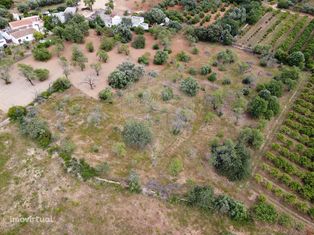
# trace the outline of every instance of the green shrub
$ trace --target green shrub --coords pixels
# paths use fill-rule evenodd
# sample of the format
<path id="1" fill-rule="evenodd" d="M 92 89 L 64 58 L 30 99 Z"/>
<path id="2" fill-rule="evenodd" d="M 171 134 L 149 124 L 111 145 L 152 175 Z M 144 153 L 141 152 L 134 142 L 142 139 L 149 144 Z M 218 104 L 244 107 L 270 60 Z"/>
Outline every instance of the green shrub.
<path id="1" fill-rule="evenodd" d="M 196 55 L 199 54 L 199 49 L 197 47 L 193 47 L 192 50 L 192 54 Z"/>
<path id="2" fill-rule="evenodd" d="M 109 57 L 106 51 L 104 50 L 99 50 L 97 53 L 97 55 L 99 59 L 99 61 L 106 63 L 108 61 Z"/>
<path id="3" fill-rule="evenodd" d="M 195 68 L 191 67 L 188 69 L 188 73 L 191 75 L 197 75 L 197 70 Z"/>
<path id="4" fill-rule="evenodd" d="M 108 82 L 111 87 L 119 89 L 123 89 L 127 87 L 128 85 L 138 81 L 144 74 L 144 69 L 140 66 L 136 66 L 133 64 L 129 62 L 123 62 L 122 64 L 118 66 L 116 70 L 115 70 L 110 74 L 108 78 Z"/>
<path id="5" fill-rule="evenodd" d="M 158 50 L 155 55 L 154 58 L 154 64 L 158 65 L 162 65 L 166 63 L 168 59 L 169 55 L 168 57 L 168 52 L 164 51 L 162 51 Z"/>
<path id="6" fill-rule="evenodd" d="M 92 42 L 88 42 L 86 45 L 86 47 L 87 51 L 91 53 L 94 52 L 94 47 Z"/>
<path id="7" fill-rule="evenodd" d="M 206 113 L 205 118 L 204 118 L 206 123 L 209 123 L 214 119 L 215 115 L 214 113 L 209 111 L 209 112 Z"/>
<path id="8" fill-rule="evenodd" d="M 267 203 L 265 197 L 263 196 L 259 196 L 256 203 L 253 206 L 251 211 L 253 218 L 257 220 L 258 221 L 270 223 L 274 223 L 277 221 L 278 215 L 276 210 L 273 205 Z"/>
<path id="9" fill-rule="evenodd" d="M 139 177 L 137 173 L 133 171 L 131 171 L 129 177 L 128 182 L 129 190 L 130 192 L 139 193 L 142 191 L 140 183 Z"/>
<path id="10" fill-rule="evenodd" d="M 152 134 L 148 126 L 143 123 L 144 122 L 132 121 L 128 121 L 124 127 L 122 134 L 123 136 L 124 142 L 128 145 L 135 148 L 139 148 L 142 149 L 152 141 Z"/>
<path id="11" fill-rule="evenodd" d="M 162 100 L 164 101 L 168 101 L 172 99 L 173 97 L 173 91 L 171 87 L 164 87 L 164 88 L 161 93 Z"/>
<path id="12" fill-rule="evenodd" d="M 246 221 L 248 218 L 247 210 L 243 204 L 233 199 L 228 196 L 224 195 L 219 195 L 214 201 L 214 206 L 215 210 L 221 213 L 221 214 L 225 214 L 229 216 L 232 219 L 236 221 Z"/>
<path id="13" fill-rule="evenodd" d="M 18 121 L 22 119 L 27 113 L 27 111 L 25 107 L 21 106 L 14 106 L 12 107 L 8 110 L 8 111 L 7 115 L 11 121 Z"/>
<path id="14" fill-rule="evenodd" d="M 39 81 L 44 81 L 48 79 L 49 75 L 49 70 L 47 69 L 36 69 L 35 68 L 34 73 L 36 77 Z"/>
<path id="15" fill-rule="evenodd" d="M 211 67 L 209 65 L 205 65 L 201 67 L 200 72 L 201 75 L 207 75 L 211 73 Z"/>
<path id="16" fill-rule="evenodd" d="M 166 16 L 162 9 L 157 8 L 153 7 L 155 8 L 151 8 L 148 12 L 145 13 L 145 17 L 148 21 L 150 24 L 154 24 L 155 23 L 159 24 L 163 23 L 165 18 L 166 18 Z"/>
<path id="17" fill-rule="evenodd" d="M 135 27 L 134 30 L 135 33 L 139 35 L 143 35 L 145 32 L 144 28 L 140 26 L 139 27 Z"/>
<path id="18" fill-rule="evenodd" d="M 231 80 L 227 78 L 225 78 L 224 80 L 223 78 L 222 85 L 230 85 L 231 84 Z"/>
<path id="19" fill-rule="evenodd" d="M 296 66 L 300 68 L 301 69 L 305 68 L 304 67 L 305 62 L 305 58 L 303 53 L 299 51 L 295 51 L 297 52 L 293 52 L 288 56 L 287 61 L 290 66 Z"/>
<path id="20" fill-rule="evenodd" d="M 243 84 L 248 85 L 252 84 L 252 83 L 254 80 L 252 76 L 246 76 L 242 81 Z"/>
<path id="21" fill-rule="evenodd" d="M 140 64 L 149 65 L 149 53 L 145 53 L 145 54 L 138 58 L 138 63 Z"/>
<path id="22" fill-rule="evenodd" d="M 137 49 L 141 49 L 145 48 L 146 42 L 145 37 L 142 35 L 140 35 L 136 37 L 132 43 L 132 47 Z"/>
<path id="23" fill-rule="evenodd" d="M 72 158 L 72 157 L 68 159 L 64 159 L 65 163 L 65 167 L 67 168 L 68 172 L 72 173 L 72 174 L 81 178 L 85 181 L 94 177 L 98 175 L 98 173 L 96 169 L 88 164 L 89 163 L 86 163 L 84 159 L 77 160 L 76 158 Z"/>
<path id="24" fill-rule="evenodd" d="M 271 117 L 275 116 L 279 113 L 280 109 L 280 105 L 277 97 L 271 95 L 270 91 L 269 91 L 265 89 L 261 91 L 260 91 L 258 95 L 256 96 L 249 102 L 248 107 L 248 112 L 255 118 L 259 118 L 263 117 L 269 120 Z"/>
<path id="25" fill-rule="evenodd" d="M 172 176 L 176 176 L 181 172 L 183 168 L 183 164 L 181 160 L 177 158 L 173 158 L 175 159 L 172 159 L 169 165 L 169 171 Z"/>
<path id="26" fill-rule="evenodd" d="M 123 143 L 117 142 L 119 143 L 115 143 L 112 148 L 112 151 L 116 156 L 121 157 L 125 157 L 127 153 L 125 144 Z"/>
<path id="27" fill-rule="evenodd" d="M 127 43 L 131 41 L 132 39 L 132 34 L 131 30 L 127 26 L 123 24 L 120 24 L 114 28 L 115 38 L 123 43 Z"/>
<path id="28" fill-rule="evenodd" d="M 208 186 L 203 187 L 199 186 L 195 186 L 194 188 L 189 191 L 187 197 L 188 203 L 192 206 L 196 206 L 202 209 L 207 211 L 211 211 L 213 209 L 214 193 L 212 187 Z"/>
<path id="29" fill-rule="evenodd" d="M 230 64 L 234 62 L 235 60 L 235 55 L 231 50 L 227 49 L 224 51 L 219 52 L 217 56 L 217 60 L 218 64 Z"/>
<path id="30" fill-rule="evenodd" d="M 291 1 L 285 0 L 278 0 L 278 5 L 277 3 L 278 8 L 283 8 L 288 9 L 290 4 L 289 2 Z"/>
<path id="31" fill-rule="evenodd" d="M 102 90 L 99 93 L 99 98 L 104 101 L 111 102 L 112 102 L 113 94 L 110 88 L 106 88 Z"/>
<path id="32" fill-rule="evenodd" d="M 52 55 L 47 48 L 41 47 L 37 47 L 33 49 L 32 52 L 34 59 L 40 61 L 48 61 L 52 56 Z"/>
<path id="33" fill-rule="evenodd" d="M 197 93 L 199 89 L 199 86 L 196 80 L 191 77 L 190 77 L 186 79 L 185 79 L 181 82 L 181 86 L 180 87 L 181 91 L 182 91 L 189 96 L 196 96 Z"/>
<path id="34" fill-rule="evenodd" d="M 59 147 L 58 152 L 59 156 L 64 159 L 70 159 L 72 155 L 73 154 L 76 147 L 74 143 L 68 139 L 66 139 L 62 141 Z"/>
<path id="35" fill-rule="evenodd" d="M 52 139 L 52 135 L 46 123 L 40 119 L 36 117 L 24 117 L 20 122 L 20 129 L 22 133 L 23 134 L 29 137 L 34 140 L 42 147 L 46 147 L 51 143 Z"/>
<path id="36" fill-rule="evenodd" d="M 217 79 L 217 74 L 215 73 L 213 73 L 209 75 L 208 80 L 212 82 L 216 81 Z"/>
<path id="37" fill-rule="evenodd" d="M 286 227 L 290 227 L 292 224 L 292 219 L 289 215 L 285 214 L 280 214 L 278 217 L 278 221 L 277 221 L 279 225 Z"/>
<path id="38" fill-rule="evenodd" d="M 74 47 L 73 45 L 72 52 L 71 60 L 73 65 L 75 66 L 79 66 L 82 72 L 85 69 L 86 65 L 85 65 L 88 61 L 88 59 L 80 49 L 75 45 Z"/>
<path id="39" fill-rule="evenodd" d="M 120 44 L 118 47 L 118 53 L 120 54 L 129 55 L 130 53 L 129 46 L 126 44 Z"/>
<path id="40" fill-rule="evenodd" d="M 52 92 L 62 92 L 70 88 L 71 87 L 71 83 L 70 80 L 64 77 L 62 77 L 53 82 L 51 89 L 52 87 Z"/>
<path id="41" fill-rule="evenodd" d="M 105 51 L 108 52 L 112 50 L 116 43 L 115 39 L 114 38 L 104 37 L 101 42 L 100 47 L 100 49 Z"/>
<path id="42" fill-rule="evenodd" d="M 233 181 L 237 181 L 242 180 L 246 178 L 250 175 L 251 170 L 250 163 L 250 155 L 248 151 L 242 143 L 238 143 L 235 145 L 231 140 L 227 139 L 222 145 L 212 145 L 212 163 L 219 174 L 226 176 L 229 180 Z"/>
<path id="43" fill-rule="evenodd" d="M 260 148 L 260 147 L 263 143 L 264 139 L 262 134 L 260 131 L 260 130 L 247 127 L 242 130 L 241 129 L 240 136 L 240 140 L 252 147 L 256 149 Z"/>
<path id="44" fill-rule="evenodd" d="M 185 62 L 189 62 L 191 58 L 190 59 L 190 55 L 189 57 L 184 51 L 182 51 L 178 53 L 176 57 L 178 61 Z"/>
<path id="45" fill-rule="evenodd" d="M 152 48 L 155 50 L 159 50 L 159 45 L 158 44 L 154 44 Z"/>

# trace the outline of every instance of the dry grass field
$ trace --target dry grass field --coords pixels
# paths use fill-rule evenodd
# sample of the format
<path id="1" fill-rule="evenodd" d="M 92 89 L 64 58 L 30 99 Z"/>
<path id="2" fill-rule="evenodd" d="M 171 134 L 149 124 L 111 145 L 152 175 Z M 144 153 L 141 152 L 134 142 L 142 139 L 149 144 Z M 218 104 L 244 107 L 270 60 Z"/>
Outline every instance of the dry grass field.
<path id="1" fill-rule="evenodd" d="M 126 60 L 135 62 L 137 56 L 142 55 L 142 50 L 132 49 L 129 57 L 118 54 L 115 49 L 111 52 L 108 63 L 104 64 L 96 88 L 92 90 L 80 81 L 91 71 L 87 69 L 83 73 L 74 66 L 70 78 L 75 87 L 64 93 L 54 95 L 36 108 L 42 118 L 47 121 L 57 143 L 70 142 L 75 146 L 74 156 L 79 159 L 84 159 L 94 167 L 107 163 L 110 169 L 106 177 L 117 180 L 124 180 L 132 169 L 139 174 L 142 185 L 150 190 L 159 189 L 166 194 L 184 191 L 191 184 L 210 184 L 214 186 L 217 193 L 226 193 L 248 205 L 253 203 L 257 194 L 248 183 L 231 183 L 214 171 L 208 157 L 210 141 L 215 138 L 235 138 L 243 126 L 257 126 L 258 122 L 251 119 L 245 115 L 241 116 L 237 125 L 235 115 L 232 110 L 232 103 L 237 92 L 244 87 L 242 83 L 243 74 L 239 73 L 238 68 L 240 62 L 247 62 L 251 66 L 247 73 L 259 78 L 252 84 L 269 81 L 272 76 L 278 72 L 277 68 L 264 68 L 260 66 L 257 58 L 250 54 L 234 48 L 202 43 L 196 44 L 201 54 L 197 55 L 191 54 L 188 42 L 179 35 L 172 40 L 173 49 L 170 59 L 170 64 L 166 66 L 151 65 L 145 68 L 146 71 L 156 70 L 159 75 L 155 77 L 146 76 L 136 83 L 126 89 L 116 93 L 112 104 L 104 103 L 96 99 L 98 91 L 106 87 L 108 74 L 119 64 Z M 188 211 L 184 206 L 161 203 L 157 200 L 128 194 L 118 189 L 92 183 L 81 183 L 62 171 L 61 162 L 54 156 L 50 157 L 23 138 L 17 132 L 12 141 L 7 142 L 8 150 L 18 149 L 7 161 L 6 165 L 9 170 L 2 181 L 2 192 L 12 196 L 17 207 L 22 209 L 12 211 L 10 197 L 2 197 L 1 204 L 9 206 L 1 209 L 5 218 L 18 212 L 29 215 L 40 210 L 43 216 L 52 213 L 56 223 L 49 225 L 32 226 L 27 224 L 16 225 L 11 228 L 13 233 L 32 233 L 44 229 L 56 233 L 63 231 L 74 234 L 90 231 L 97 233 L 104 231 L 115 234 L 127 233 L 169 233 L 180 234 L 187 231 L 191 234 L 217 233 L 225 229 L 249 231 L 250 227 L 238 228 L 231 227 L 229 220 L 218 224 L 219 218 L 208 217 L 193 210 Z M 215 61 L 217 53 L 228 48 L 236 54 L 236 62 L 223 71 L 213 67 L 218 76 L 217 82 L 209 82 L 203 75 L 194 75 L 202 88 L 196 97 L 189 97 L 180 92 L 180 81 L 189 76 L 189 67 L 199 70 L 201 66 Z M 126 153 L 118 157 L 114 147 L 122 143 L 121 131 L 125 123 L 132 118 L 148 124 L 154 134 L 152 145 L 141 151 L 126 147 Z M 216 116 L 206 104 L 205 97 L 219 89 L 224 93 L 223 117 Z M 173 135 L 171 131 L 172 126 L 180 113 L 186 115 L 187 122 L 180 135 Z M 173 88 L 174 99 L 167 102 L 162 101 L 160 94 L 165 86 Z M 48 62 L 51 73 L 56 79 L 61 73 L 55 57 Z M 176 55 L 182 50 L 186 51 L 192 59 L 186 63 L 176 61 Z M 182 163 L 182 168 L 174 175 L 171 168 L 171 162 L 176 158 Z M 85 42 L 92 41 L 96 46 L 99 38 L 90 33 Z M 22 62 L 32 61 L 32 67 L 41 67 L 40 63 L 34 61 L 31 57 Z M 231 85 L 222 85 L 224 78 L 230 78 Z M 69 43 L 64 54 L 67 58 L 71 47 Z M 281 98 L 282 105 L 288 101 L 289 95 Z M 58 226 L 65 220 L 71 222 L 65 227 Z M 92 52 L 88 57 L 89 61 L 95 60 L 95 56 Z M 80 218 L 70 219 L 74 214 L 81 214 Z M 13 126 L 9 126 L 5 132 L 11 133 Z M 151 48 L 152 42 L 148 41 L 147 48 Z M 265 132 L 270 131 L 271 121 Z M 209 218 L 211 223 L 201 222 Z M 8 223 L 0 224 L 7 229 Z M 17 176 L 9 173 L 20 172 Z M 88 224 L 82 228 L 83 221 Z M 37 186 L 30 190 L 32 184 Z M 208 121 L 209 112 L 212 117 Z M 110 213 L 110 217 L 102 215 Z M 136 210 L 136 216 L 131 215 Z M 17 162 L 19 156 L 23 157 Z"/>
<path id="2" fill-rule="evenodd" d="M 129 50 L 126 54 L 118 53 L 119 42 L 108 52 L 109 60 L 101 65 L 99 77 L 91 65 L 99 61 L 97 54 L 103 38 L 121 41 L 121 36 L 103 29 L 101 37 L 91 28 L 81 44 L 64 41 L 64 49 L 57 55 L 54 44 L 47 47 L 53 55 L 47 62 L 39 62 L 30 55 L 15 63 L 10 71 L 12 84 L 6 84 L 1 80 L 0 87 L 0 235 L 34 234 L 136 234 L 247 235 L 251 234 L 264 235 L 272 234 L 311 235 L 314 222 L 307 211 L 314 204 L 298 192 L 291 189 L 272 174 L 270 169 L 278 167 L 267 152 L 279 155 L 278 144 L 289 149 L 284 153 L 295 152 L 301 155 L 312 146 L 311 139 L 302 143 L 302 151 L 297 152 L 297 145 L 304 136 L 286 129 L 305 129 L 300 127 L 301 119 L 309 129 L 313 127 L 313 84 L 309 82 L 310 72 L 301 70 L 299 80 L 294 90 L 284 89 L 278 99 L 280 106 L 279 114 L 269 120 L 254 118 L 247 113 L 247 104 L 258 95 L 257 86 L 272 81 L 275 76 L 281 74 L 283 65 L 275 63 L 262 67 L 260 57 L 244 49 L 253 48 L 258 44 L 271 46 L 271 51 L 278 50 L 293 31 L 296 36 L 287 50 L 291 49 L 312 19 L 300 15 L 281 12 L 269 11 L 254 25 L 246 25 L 233 46 L 204 42 L 190 42 L 184 29 L 178 32 L 164 32 L 154 38 L 151 32 L 144 32 L 145 49 L 134 49 L 132 42 L 125 43 Z M 259 130 L 265 141 L 259 148 L 245 147 L 250 155 L 251 173 L 247 180 L 232 181 L 218 173 L 213 164 L 212 143 L 221 143 L 228 138 L 238 142 L 241 131 L 247 127 Z M 203 208 L 187 200 L 186 192 L 197 186 L 212 186 L 214 195 L 227 195 L 236 200 L 243 203 L 249 215 L 245 220 L 237 221 L 227 214 L 228 208 Z M 31 135 L 22 134 L 24 118 L 5 122 L 9 108 L 15 105 L 27 106 L 29 118 L 42 120 L 52 134 L 49 146 L 45 149 L 31 141 Z M 127 61 L 140 66 L 137 59 L 145 54 L 149 55 L 149 65 L 142 65 L 145 73 L 138 81 L 130 83 L 123 89 L 115 89 L 109 86 L 109 77 L 118 66 Z M 290 224 L 285 226 L 277 221 L 271 223 L 261 222 L 255 219 L 252 211 L 260 195 L 266 195 L 268 202 L 275 206 L 278 217 L 284 213 L 292 218 Z M 136 121 L 146 126 L 152 134 L 151 140 L 143 149 L 129 146 L 124 135 L 125 125 L 131 121 Z M 132 12 L 147 11 L 159 2 L 155 0 L 115 0 L 113 14 L 122 15 L 126 10 Z M 73 86 L 61 92 L 54 91 L 45 96 L 39 94 L 48 90 L 57 79 L 64 76 L 60 60 L 61 55 L 70 62 L 69 80 Z M 19 64 L 31 65 L 34 69 L 45 68 L 49 70 L 49 78 L 42 82 L 35 80 L 33 87 L 20 72 Z M 293 165 L 295 171 L 287 172 L 286 179 L 302 182 L 310 170 L 291 160 L 286 160 Z M 83 70 L 72 63 L 73 47 L 79 48 L 87 59 L 86 66 Z M 222 5 L 215 13 L 205 12 L 212 16 L 203 26 L 209 26 L 222 17 L 232 5 Z M 161 65 L 154 64 L 154 57 L 157 52 L 156 45 L 169 51 L 167 63 Z M 182 90 L 182 83 L 192 77 L 198 85 L 196 95 L 190 95 Z M 16 222 L 13 218 L 30 217 L 49 218 L 53 221 L 43 223 L 31 222 Z M 136 172 L 142 190 L 140 194 L 132 192 L 130 176 Z M 307 210 L 303 215 L 298 204 L 287 203 L 292 197 L 306 203 Z M 109 87 L 113 98 L 106 101 L 99 99 L 99 93 Z M 80 172 L 91 170 L 98 171 L 97 177 L 84 178 Z M 96 0 L 94 8 L 102 8 L 108 0 Z M 162 93 L 167 89 L 172 91 L 171 99 L 165 100 Z M 245 106 L 242 111 L 235 108 L 240 97 Z M 295 111 L 297 102 L 309 107 L 310 112 L 298 107 Z M 96 78 L 92 87 L 86 82 L 86 78 Z M 175 5 L 170 10 L 183 11 L 183 6 Z M 87 51 L 87 43 L 93 43 L 94 52 Z M 80 166 L 73 164 L 72 159 L 80 160 Z M 288 122 L 294 117 L 300 124 Z M 231 55 L 232 59 L 226 63 L 222 61 Z M 212 71 L 203 73 L 204 65 Z M 296 23 L 300 26 L 300 30 L 293 30 Z M 219 108 L 215 108 L 215 102 L 221 102 Z M 216 79 L 212 79 L 209 74 L 216 74 Z M 200 21 L 192 26 L 201 26 Z M 133 40 L 137 35 L 132 31 Z M 79 8 L 85 4 L 81 0 Z M 29 46 L 35 48 L 36 42 Z M 283 196 L 283 192 L 292 194 Z M 310 94 L 306 99 L 303 94 Z M 286 126 L 285 132 L 281 129 Z"/>

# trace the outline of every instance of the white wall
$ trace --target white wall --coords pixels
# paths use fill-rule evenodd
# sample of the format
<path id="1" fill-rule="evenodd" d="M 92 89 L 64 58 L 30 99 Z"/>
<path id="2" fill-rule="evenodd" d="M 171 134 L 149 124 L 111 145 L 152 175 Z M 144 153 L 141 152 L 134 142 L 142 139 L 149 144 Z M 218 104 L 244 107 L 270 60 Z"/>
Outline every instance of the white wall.
<path id="1" fill-rule="evenodd" d="M 13 37 L 12 38 L 13 43 L 17 44 L 21 44 L 25 41 L 28 41 L 29 42 L 34 40 L 33 34 L 28 34 L 30 35 L 27 35 L 18 39 L 17 39 Z"/>
<path id="2" fill-rule="evenodd" d="M 0 47 L 3 47 L 6 43 L 7 42 L 3 39 L 0 39 Z"/>

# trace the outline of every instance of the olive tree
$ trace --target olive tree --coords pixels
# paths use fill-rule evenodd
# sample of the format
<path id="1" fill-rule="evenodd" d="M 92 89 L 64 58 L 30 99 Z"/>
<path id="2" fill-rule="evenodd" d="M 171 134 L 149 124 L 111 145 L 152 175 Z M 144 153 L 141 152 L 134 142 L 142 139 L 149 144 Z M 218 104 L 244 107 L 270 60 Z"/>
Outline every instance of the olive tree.
<path id="1" fill-rule="evenodd" d="M 235 113 L 236 117 L 236 124 L 238 124 L 239 119 L 241 115 L 245 112 L 247 107 L 247 103 L 246 99 L 242 96 L 237 96 L 232 105 L 233 112 Z"/>
<path id="2" fill-rule="evenodd" d="M 163 23 L 166 17 L 165 13 L 160 9 L 158 8 L 152 8 L 151 10 L 146 13 L 145 17 L 149 22 L 149 23 L 153 24 L 155 23 L 159 24 Z"/>
<path id="3" fill-rule="evenodd" d="M 299 51 L 297 51 L 292 53 L 288 56 L 287 60 L 289 65 L 292 66 L 296 66 L 300 68 L 301 69 L 305 68 L 304 67 L 305 62 L 305 58 L 303 53 Z"/>
<path id="4" fill-rule="evenodd" d="M 183 80 L 181 83 L 180 89 L 186 94 L 189 96 L 196 96 L 197 93 L 200 87 L 199 86 L 196 80 L 191 77 L 188 78 Z"/>
<path id="5" fill-rule="evenodd" d="M 6 85 L 7 84 L 10 84 L 11 82 L 10 69 L 11 71 L 12 65 L 12 61 L 10 60 L 3 60 L 3 62 L 1 62 L 0 67 L 0 79 L 4 81 Z"/>
<path id="6" fill-rule="evenodd" d="M 138 35 L 134 40 L 132 43 L 132 47 L 136 48 L 137 49 L 141 49 L 145 48 L 146 41 L 144 36 L 142 35 Z"/>
<path id="7" fill-rule="evenodd" d="M 22 64 L 18 64 L 19 71 L 21 72 L 21 73 L 29 83 L 33 86 L 34 86 L 33 79 L 34 81 L 36 77 L 34 71 L 34 70 L 30 65 Z"/>
<path id="8" fill-rule="evenodd" d="M 68 78 L 68 77 L 70 73 L 71 72 L 70 67 L 68 60 L 64 57 L 60 57 L 59 62 L 60 66 L 62 67 L 63 73 L 66 78 Z"/>
<path id="9" fill-rule="evenodd" d="M 97 62 L 99 63 L 94 63 L 90 65 L 93 70 L 94 68 L 94 70 L 96 74 L 96 76 L 99 76 L 101 69 L 101 63 Z"/>
<path id="10" fill-rule="evenodd" d="M 133 121 L 128 121 L 124 127 L 123 131 L 122 133 L 125 144 L 132 147 L 141 149 L 148 145 L 152 140 L 152 134 L 148 126 L 142 122 L 131 120 Z"/>
<path id="11" fill-rule="evenodd" d="M 114 33 L 118 35 L 120 37 L 120 41 L 123 43 L 127 43 L 131 41 L 132 39 L 132 33 L 130 29 L 126 26 L 122 24 L 118 25 L 116 29 L 115 28 Z"/>
<path id="12" fill-rule="evenodd" d="M 154 64 L 159 65 L 165 64 L 167 62 L 169 55 L 168 57 L 168 52 L 166 51 L 159 51 L 161 50 L 157 51 L 154 57 Z"/>
<path id="13" fill-rule="evenodd" d="M 99 59 L 99 61 L 106 63 L 108 61 L 109 57 L 106 51 L 104 50 L 99 50 L 97 53 L 97 55 Z"/>
<path id="14" fill-rule="evenodd" d="M 243 144 L 240 142 L 235 145 L 231 140 L 226 140 L 222 145 L 218 145 L 214 144 L 212 147 L 212 154 L 213 164 L 218 173 L 227 177 L 229 180 L 234 181 L 242 180 L 250 175 L 250 157 L 249 153 Z"/>
<path id="15" fill-rule="evenodd" d="M 71 59 L 74 66 L 78 65 L 80 68 L 82 72 L 85 68 L 85 64 L 88 60 L 84 55 L 80 49 L 76 46 L 74 46 L 72 50 L 72 55 Z"/>
<path id="16" fill-rule="evenodd" d="M 124 62 L 118 66 L 116 70 L 115 70 L 110 74 L 108 78 L 108 82 L 111 87 L 119 89 L 123 89 L 127 87 L 130 84 L 136 82 L 144 75 L 144 71 L 143 67 L 139 66 L 135 66 L 135 65 L 129 62 Z"/>

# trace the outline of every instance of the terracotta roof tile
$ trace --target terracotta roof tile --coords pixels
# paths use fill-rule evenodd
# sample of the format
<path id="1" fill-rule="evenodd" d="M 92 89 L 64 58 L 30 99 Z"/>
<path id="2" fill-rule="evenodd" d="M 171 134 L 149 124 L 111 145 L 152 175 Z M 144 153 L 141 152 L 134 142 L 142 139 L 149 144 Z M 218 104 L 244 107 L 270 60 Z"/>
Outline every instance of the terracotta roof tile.
<path id="1" fill-rule="evenodd" d="M 36 30 L 32 28 L 28 28 L 26 29 L 20 30 L 13 32 L 10 33 L 10 35 L 17 39 L 19 39 L 20 38 L 34 33 Z"/>
<path id="2" fill-rule="evenodd" d="M 31 16 L 33 17 L 28 17 L 21 19 L 23 20 L 14 21 L 10 22 L 9 25 L 11 29 L 12 29 L 28 26 L 33 24 L 31 23 L 38 21 L 39 19 L 39 17 L 37 16 Z"/>

